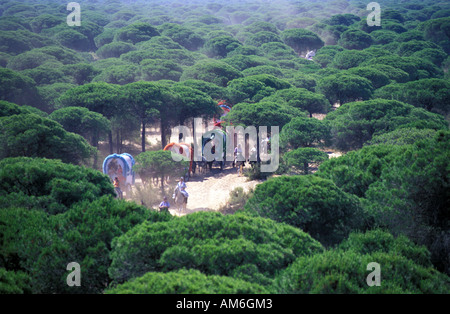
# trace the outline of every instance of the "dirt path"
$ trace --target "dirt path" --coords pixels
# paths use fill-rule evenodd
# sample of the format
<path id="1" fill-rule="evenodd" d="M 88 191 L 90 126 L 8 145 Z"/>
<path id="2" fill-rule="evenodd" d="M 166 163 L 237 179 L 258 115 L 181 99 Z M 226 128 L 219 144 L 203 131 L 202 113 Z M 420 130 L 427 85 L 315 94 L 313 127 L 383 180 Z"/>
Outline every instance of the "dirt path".
<path id="1" fill-rule="evenodd" d="M 210 173 L 208 169 L 205 174 L 197 174 L 186 183 L 189 196 L 189 198 L 186 211 L 180 213 L 175 210 L 171 210 L 172 215 L 183 215 L 199 211 L 213 210 L 215 211 L 228 202 L 230 192 L 237 187 L 242 187 L 246 192 L 250 189 L 254 188 L 257 184 L 263 181 L 248 181 L 247 177 L 238 175 L 235 169 L 230 167 L 221 171 L 217 168 L 214 168 Z"/>
<path id="2" fill-rule="evenodd" d="M 237 187 L 242 187 L 245 192 L 256 187 L 257 184 L 262 183 L 262 181 L 248 181 L 247 177 L 238 175 L 235 168 L 229 167 L 221 171 L 217 168 L 213 168 L 211 172 L 208 169 L 206 173 L 194 175 L 187 183 L 187 190 L 190 196 L 188 202 L 186 211 L 178 212 L 178 210 L 172 209 L 170 211 L 172 215 L 180 216 L 199 211 L 217 211 L 228 202 L 230 196 L 230 192 Z M 147 129 L 147 143 L 152 146 L 160 147 L 160 135 L 158 126 L 152 126 Z M 330 158 L 339 157 L 342 153 L 332 150 L 327 151 Z M 107 143 L 101 143 L 102 153 L 106 158 L 107 154 L 108 147 Z M 136 155 L 140 152 L 140 146 L 136 144 L 132 153 Z M 153 204 L 153 208 L 157 208 L 160 202 Z M 324 115 L 320 115 L 314 118 L 323 119 Z M 135 183 L 140 184 L 140 180 L 138 177 Z M 170 198 L 169 201 L 173 206 L 173 202 Z"/>

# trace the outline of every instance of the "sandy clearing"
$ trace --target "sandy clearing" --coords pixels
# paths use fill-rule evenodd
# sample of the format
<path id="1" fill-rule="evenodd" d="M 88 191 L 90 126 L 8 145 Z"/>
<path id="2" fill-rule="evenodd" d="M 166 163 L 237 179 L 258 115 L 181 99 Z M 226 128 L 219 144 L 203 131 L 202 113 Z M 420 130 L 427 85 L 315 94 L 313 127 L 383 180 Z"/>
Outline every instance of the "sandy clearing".
<path id="1" fill-rule="evenodd" d="M 208 170 L 203 174 L 196 174 L 186 183 L 187 187 L 186 191 L 189 193 L 189 197 L 186 210 L 180 212 L 174 208 L 170 209 L 172 215 L 182 216 L 191 213 L 199 211 L 217 211 L 228 202 L 231 191 L 238 187 L 242 187 L 245 192 L 255 188 L 256 185 L 262 182 L 257 180 L 249 181 L 247 177 L 238 175 L 235 168 L 229 167 L 222 171 L 218 168 L 213 168 L 211 172 Z"/>

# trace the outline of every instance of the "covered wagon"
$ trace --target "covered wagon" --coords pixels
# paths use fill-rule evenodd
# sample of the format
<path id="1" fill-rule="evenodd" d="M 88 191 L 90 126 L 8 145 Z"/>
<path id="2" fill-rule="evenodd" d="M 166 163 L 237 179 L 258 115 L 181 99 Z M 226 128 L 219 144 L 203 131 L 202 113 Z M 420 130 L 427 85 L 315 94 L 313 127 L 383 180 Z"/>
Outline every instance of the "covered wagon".
<path id="1" fill-rule="evenodd" d="M 131 155 L 127 153 L 123 153 L 121 154 L 113 154 L 106 157 L 103 163 L 103 173 L 108 175 L 113 181 L 115 177 L 118 177 L 120 183 L 120 187 L 123 191 L 128 192 L 130 191 L 131 187 L 135 182 L 135 174 L 133 168 L 135 161 Z"/>

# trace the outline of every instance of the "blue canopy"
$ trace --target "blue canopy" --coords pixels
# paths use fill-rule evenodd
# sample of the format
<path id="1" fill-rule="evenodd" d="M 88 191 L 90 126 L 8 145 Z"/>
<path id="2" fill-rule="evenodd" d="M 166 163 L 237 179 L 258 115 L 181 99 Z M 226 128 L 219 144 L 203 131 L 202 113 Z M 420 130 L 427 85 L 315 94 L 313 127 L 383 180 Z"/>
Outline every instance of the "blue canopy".
<path id="1" fill-rule="evenodd" d="M 126 153 L 120 154 L 113 154 L 106 157 L 103 163 L 102 169 L 104 174 L 110 175 L 117 175 L 117 167 L 120 167 L 122 170 L 122 176 L 127 177 L 132 176 L 132 184 L 136 183 L 135 182 L 135 174 L 133 168 L 135 162 L 134 158 L 130 154 Z"/>

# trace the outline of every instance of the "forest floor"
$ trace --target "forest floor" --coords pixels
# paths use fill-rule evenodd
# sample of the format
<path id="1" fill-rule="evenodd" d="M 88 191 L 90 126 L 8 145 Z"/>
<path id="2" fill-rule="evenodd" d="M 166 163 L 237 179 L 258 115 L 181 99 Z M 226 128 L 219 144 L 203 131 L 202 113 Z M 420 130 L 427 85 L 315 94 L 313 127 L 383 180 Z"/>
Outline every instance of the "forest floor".
<path id="1" fill-rule="evenodd" d="M 243 175 L 241 177 L 237 172 L 237 168 L 227 167 L 222 171 L 217 167 L 211 170 L 207 169 L 205 173 L 193 175 L 188 182 L 186 182 L 187 187 L 186 191 L 189 193 L 189 197 L 186 210 L 181 212 L 175 209 L 171 209 L 171 213 L 174 215 L 183 215 L 199 211 L 216 211 L 227 204 L 230 197 L 230 192 L 236 188 L 241 187 L 247 192 L 263 181 L 257 180 L 249 181 L 247 177 Z"/>
<path id="2" fill-rule="evenodd" d="M 186 184 L 187 188 L 186 190 L 189 194 L 189 198 L 186 210 L 180 212 L 172 207 L 170 211 L 172 215 L 180 216 L 199 211 L 217 211 L 227 204 L 229 200 L 231 191 L 238 187 L 242 187 L 245 192 L 255 188 L 257 184 L 264 182 L 260 180 L 250 180 L 244 175 L 239 175 L 236 168 L 226 167 L 222 171 L 216 166 L 211 171 L 208 169 L 202 173 L 195 173 Z M 147 136 L 148 150 L 156 149 L 160 147 L 160 135 L 158 127 L 150 127 L 146 130 Z M 139 144 L 131 143 L 125 143 L 123 151 L 135 156 L 141 152 L 141 148 Z M 105 159 L 109 154 L 109 145 L 105 142 L 101 142 L 99 146 L 100 150 L 99 157 L 99 168 Z M 326 148 L 325 152 L 327 152 L 330 158 L 339 157 L 343 153 Z M 155 200 L 155 204 L 147 204 L 152 207 L 157 208 L 161 200 Z M 174 178 L 168 185 L 173 188 L 177 183 Z M 136 185 L 142 184 L 140 178 L 136 174 Z M 312 172 L 316 172 L 317 168 L 311 165 Z M 247 163 L 244 172 L 251 166 Z M 171 193 L 169 193 L 169 202 L 171 202 Z M 320 119 L 324 117 L 315 117 Z"/>

